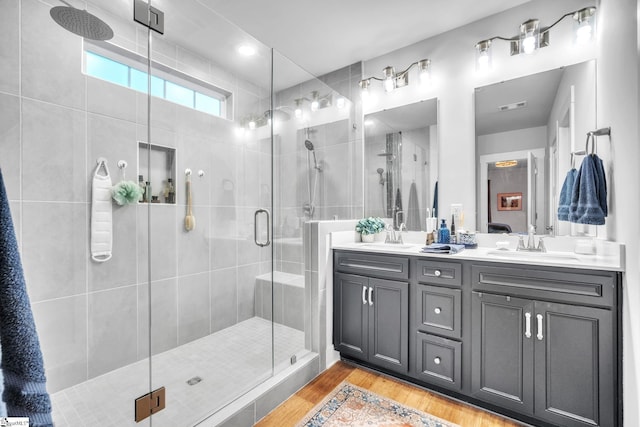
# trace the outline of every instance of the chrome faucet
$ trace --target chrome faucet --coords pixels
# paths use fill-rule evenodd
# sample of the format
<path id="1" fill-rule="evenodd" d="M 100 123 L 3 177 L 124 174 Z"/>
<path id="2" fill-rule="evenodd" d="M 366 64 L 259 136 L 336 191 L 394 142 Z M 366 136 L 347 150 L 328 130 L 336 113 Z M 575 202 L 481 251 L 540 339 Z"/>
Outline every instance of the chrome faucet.
<path id="1" fill-rule="evenodd" d="M 402 234 L 403 228 L 406 232 L 406 226 L 402 222 L 396 231 L 390 224 L 386 226 L 387 233 L 385 243 L 396 244 L 403 244 Z"/>
<path id="2" fill-rule="evenodd" d="M 524 240 L 524 236 L 519 234 L 519 239 L 516 251 L 542 252 L 546 252 L 546 248 L 544 244 L 543 238 L 541 235 L 538 239 L 538 246 L 535 245 L 535 227 L 530 224 L 529 228 L 527 245 L 525 247 Z"/>

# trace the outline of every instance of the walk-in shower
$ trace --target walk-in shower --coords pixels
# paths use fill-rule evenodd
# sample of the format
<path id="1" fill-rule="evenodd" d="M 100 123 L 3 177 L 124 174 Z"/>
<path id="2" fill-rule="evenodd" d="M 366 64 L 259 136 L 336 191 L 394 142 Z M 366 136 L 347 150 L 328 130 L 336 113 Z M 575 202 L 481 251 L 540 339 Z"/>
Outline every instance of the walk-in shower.
<path id="1" fill-rule="evenodd" d="M 0 74 L 1 122 L 17 131 L 0 159 L 18 235 L 26 278 L 42 349 L 56 426 L 89 426 L 212 425 L 208 418 L 229 411 L 236 405 L 255 405 L 251 414 L 261 418 L 278 399 L 269 396 L 269 405 L 254 403 L 271 382 L 283 384 L 280 374 L 304 369 L 306 376 L 319 369 L 319 318 L 312 318 L 312 303 L 320 304 L 318 287 L 307 284 L 305 254 L 312 246 L 303 233 L 306 218 L 299 209 L 306 200 L 315 208 L 320 186 L 317 176 L 327 164 L 323 145 L 308 137 L 309 147 L 301 148 L 302 125 L 293 114 L 299 94 L 314 91 L 335 100 L 339 94 L 275 51 L 249 36 L 198 0 L 161 3 L 166 20 L 163 35 L 134 22 L 132 1 L 87 0 L 62 6 L 36 0 L 7 0 L 7 37 L 0 39 L 8 64 L 16 64 L 16 72 Z M 146 201 L 111 206 L 112 258 L 102 263 L 92 262 L 89 249 L 92 205 L 91 179 L 98 158 L 108 162 L 113 184 L 128 180 L 145 187 Z M 324 104 L 321 118 L 311 116 L 314 128 L 337 135 L 347 134 L 347 109 Z M 166 408 L 136 423 L 135 399 L 142 397 L 147 402 L 164 388 Z M 238 56 L 234 42 L 251 43 L 256 54 L 249 58 Z M 190 182 L 192 226 L 185 229 L 188 178 Z M 331 155 L 342 158 L 345 150 L 337 143 Z M 311 171 L 311 184 L 298 171 Z M 43 165 L 52 179 L 42 180 Z"/>

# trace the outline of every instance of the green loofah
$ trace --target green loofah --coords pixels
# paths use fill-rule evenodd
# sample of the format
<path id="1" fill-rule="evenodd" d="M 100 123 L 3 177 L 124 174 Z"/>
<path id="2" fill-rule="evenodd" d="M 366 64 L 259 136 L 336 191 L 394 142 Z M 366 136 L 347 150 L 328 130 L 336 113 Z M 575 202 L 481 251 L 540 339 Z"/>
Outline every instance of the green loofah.
<path id="1" fill-rule="evenodd" d="M 137 202 L 142 200 L 143 192 L 142 188 L 136 183 L 132 181 L 121 181 L 112 187 L 112 197 L 118 205 L 122 205 L 133 204 Z"/>

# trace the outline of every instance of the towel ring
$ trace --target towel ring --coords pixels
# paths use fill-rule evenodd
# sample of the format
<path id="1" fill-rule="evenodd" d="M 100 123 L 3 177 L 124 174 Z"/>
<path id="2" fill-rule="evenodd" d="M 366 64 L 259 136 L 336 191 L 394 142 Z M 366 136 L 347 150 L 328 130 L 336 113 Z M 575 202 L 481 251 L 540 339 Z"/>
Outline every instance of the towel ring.
<path id="1" fill-rule="evenodd" d="M 595 152 L 595 143 L 596 145 L 595 137 L 593 133 L 594 132 L 588 132 L 585 147 L 585 154 L 590 152 L 589 151 L 589 143 L 590 139 L 592 143 L 591 146 L 591 153 L 589 154 L 593 155 Z"/>

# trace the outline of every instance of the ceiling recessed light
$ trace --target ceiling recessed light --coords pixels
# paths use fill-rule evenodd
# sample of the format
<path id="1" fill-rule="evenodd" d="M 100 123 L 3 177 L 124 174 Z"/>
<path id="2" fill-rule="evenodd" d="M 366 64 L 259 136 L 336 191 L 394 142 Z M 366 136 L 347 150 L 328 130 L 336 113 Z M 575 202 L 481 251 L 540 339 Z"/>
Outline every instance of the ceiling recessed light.
<path id="1" fill-rule="evenodd" d="M 499 161 L 495 162 L 495 167 L 499 168 L 512 167 L 516 166 L 518 163 L 518 161 L 516 160 L 506 160 L 502 161 Z"/>
<path id="2" fill-rule="evenodd" d="M 256 50 L 253 46 L 247 45 L 242 45 L 238 47 L 238 51 L 241 55 L 246 56 L 252 56 L 256 54 Z"/>

